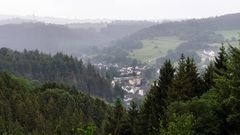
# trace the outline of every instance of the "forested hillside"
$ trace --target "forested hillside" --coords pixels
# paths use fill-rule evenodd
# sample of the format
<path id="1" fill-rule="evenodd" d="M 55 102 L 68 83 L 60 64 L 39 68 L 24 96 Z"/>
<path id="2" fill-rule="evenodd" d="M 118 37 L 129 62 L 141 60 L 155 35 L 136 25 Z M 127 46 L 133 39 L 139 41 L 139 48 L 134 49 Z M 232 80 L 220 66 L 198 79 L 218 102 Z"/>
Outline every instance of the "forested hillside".
<path id="1" fill-rule="evenodd" d="M 174 21 L 166 22 L 148 27 L 140 30 L 115 42 L 115 45 L 107 48 L 103 50 L 103 54 L 99 55 L 103 57 L 102 60 L 109 61 L 109 57 L 116 58 L 123 63 L 127 58 L 134 58 L 142 62 L 149 63 L 141 59 L 143 57 L 148 60 L 156 59 L 156 63 L 161 65 L 165 60 L 170 58 L 174 62 L 176 62 L 183 52 L 186 56 L 194 56 L 195 59 L 197 59 L 197 63 L 200 63 L 200 57 L 197 51 L 202 51 L 203 49 L 216 51 L 221 43 L 221 42 L 226 41 L 236 41 L 237 32 L 240 28 L 240 13 L 231 14 L 220 16 L 201 19 L 195 19 L 179 21 Z M 160 50 L 153 55 L 150 55 L 149 59 L 145 58 L 146 54 L 150 54 L 149 48 L 153 50 Z M 118 56 L 125 53 L 126 58 L 124 59 Z M 230 34 L 233 30 L 235 33 Z M 171 46 L 170 44 L 175 43 Z M 167 41 L 164 39 L 168 39 Z M 161 49 L 166 48 L 168 49 Z"/>
<path id="2" fill-rule="evenodd" d="M 0 135 L 240 135 L 240 0 L 145 0 L 0 0 Z"/>
<path id="3" fill-rule="evenodd" d="M 57 53 L 56 55 L 49 55 L 39 52 L 38 50 L 34 51 L 28 51 L 24 50 L 23 52 L 14 51 L 3 47 L 0 51 L 0 71 L 9 71 L 18 76 L 23 76 L 29 79 L 38 80 L 42 82 L 51 81 L 59 82 L 71 86 L 75 87 L 83 92 L 88 93 L 92 95 L 99 96 L 108 100 L 109 101 L 113 100 L 115 96 L 119 96 L 115 94 L 118 93 L 111 85 L 111 80 L 104 75 L 101 76 L 95 68 L 95 67 L 89 64 L 85 66 L 82 61 L 74 57 L 65 55 L 61 53 Z"/>
<path id="4" fill-rule="evenodd" d="M 85 26 L 88 24 L 55 25 L 57 24 L 47 24 L 39 22 L 25 22 L 25 23 L 0 25 L 0 47 L 6 47 L 17 50 L 21 50 L 26 49 L 33 50 L 37 49 L 47 53 L 53 53 L 62 52 L 76 56 L 81 56 L 84 54 L 95 53 L 103 47 L 111 45 L 114 40 L 117 40 L 123 37 L 133 33 L 143 28 L 153 25 L 155 23 L 141 21 L 125 22 L 121 22 L 115 21 L 117 22 L 98 24 L 99 23 L 93 24 L 89 26 Z M 102 27 L 97 27 L 99 25 Z"/>
<path id="5" fill-rule="evenodd" d="M 218 55 L 212 63 L 208 66 L 204 72 L 199 73 L 195 61 L 191 58 L 182 56 L 178 62 L 177 68 L 172 65 L 170 60 L 165 61 L 164 65 L 160 69 L 160 75 L 158 80 L 156 80 L 149 93 L 146 97 L 143 104 L 139 106 L 134 101 L 128 110 L 123 109 L 117 101 L 114 109 L 115 115 L 111 117 L 110 122 L 105 131 L 105 132 L 117 135 L 196 135 L 229 135 L 240 134 L 239 126 L 240 126 L 239 115 L 240 117 L 239 102 L 240 98 L 239 93 L 239 79 L 240 75 L 238 71 L 239 69 L 240 48 L 230 46 L 226 49 L 223 45 Z"/>
<path id="6" fill-rule="evenodd" d="M 231 14 L 220 16 L 207 18 L 201 19 L 195 19 L 179 21 L 168 22 L 152 26 L 141 30 L 131 35 L 130 38 L 132 38 L 137 40 L 141 40 L 155 37 L 164 36 L 178 36 L 182 38 L 183 39 L 187 39 L 192 37 L 190 36 L 194 36 L 197 38 L 202 38 L 192 34 L 204 34 L 199 32 L 223 31 L 221 30 L 231 30 L 240 29 L 240 23 L 239 25 L 240 19 L 240 13 L 235 13 L 237 14 Z M 209 40 L 205 40 L 206 43 Z"/>
<path id="7" fill-rule="evenodd" d="M 0 130 L 1 134 L 57 134 L 104 135 L 200 135 L 235 135 L 240 134 L 239 103 L 240 98 L 239 93 L 239 79 L 240 75 L 238 71 L 240 67 L 240 48 L 230 46 L 226 49 L 223 45 L 215 59 L 204 72 L 199 73 L 195 62 L 192 58 L 183 56 L 179 59 L 177 67 L 173 66 L 170 60 L 165 61 L 164 65 L 160 69 L 160 76 L 154 83 L 151 88 L 149 93 L 144 100 L 143 104 L 137 104 L 133 100 L 129 108 L 123 107 L 120 98 L 116 100 L 114 106 L 108 105 L 99 99 L 84 95 L 74 89 L 54 83 L 47 83 L 42 85 L 35 81 L 29 81 L 25 79 L 16 77 L 4 72 L 0 73 L 0 94 L 1 98 L 0 103 L 0 116 L 1 126 Z"/>
<path id="8" fill-rule="evenodd" d="M 94 98 L 87 95 L 83 94 L 76 90 L 59 84 L 53 83 L 46 83 L 42 85 L 36 82 L 29 81 L 23 78 L 19 78 L 5 72 L 0 72 L 0 134 L 7 134 L 21 135 L 32 134 L 36 135 L 45 134 L 51 135 L 56 134 L 81 134 L 84 132 L 81 130 L 87 130 L 90 126 L 93 131 L 100 132 L 100 128 L 103 122 L 106 118 L 108 113 L 111 112 L 111 108 L 103 101 L 97 98 Z"/>

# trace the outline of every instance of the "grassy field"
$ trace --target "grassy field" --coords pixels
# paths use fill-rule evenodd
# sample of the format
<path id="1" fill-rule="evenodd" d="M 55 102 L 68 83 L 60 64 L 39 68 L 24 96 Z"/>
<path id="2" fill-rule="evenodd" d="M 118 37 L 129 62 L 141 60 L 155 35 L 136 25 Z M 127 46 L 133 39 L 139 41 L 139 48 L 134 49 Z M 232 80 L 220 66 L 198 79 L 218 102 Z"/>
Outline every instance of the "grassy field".
<path id="1" fill-rule="evenodd" d="M 153 64 L 158 57 L 165 56 L 168 50 L 173 49 L 173 50 L 183 42 L 184 41 L 180 40 L 176 37 L 160 37 L 149 40 L 143 40 L 143 48 L 134 50 L 131 52 L 129 57 L 134 58 L 141 61 L 142 62 L 149 64 Z"/>
<path id="2" fill-rule="evenodd" d="M 227 39 L 231 40 L 233 36 L 234 37 L 237 39 L 239 38 L 239 36 L 240 30 L 227 30 L 225 31 L 217 31 L 216 33 L 223 35 L 224 38 Z"/>
<path id="3" fill-rule="evenodd" d="M 240 35 L 240 29 L 238 30 L 231 30 L 221 31 L 217 31 L 214 33 L 221 34 L 224 38 L 230 40 L 226 43 L 223 44 L 225 45 L 227 46 L 227 43 L 229 43 L 234 46 L 238 45 L 238 41 L 232 41 L 231 40 L 233 36 L 236 40 L 238 40 L 240 36 L 239 33 Z M 208 45 L 214 46 L 218 46 L 219 48 L 222 44 L 220 43 L 213 43 Z"/>
<path id="4" fill-rule="evenodd" d="M 224 42 L 224 46 L 227 47 L 228 47 L 228 43 L 229 44 L 236 47 L 238 44 L 239 46 L 239 42 L 237 41 L 231 41 L 227 42 Z M 223 45 L 220 43 L 213 43 L 208 45 L 213 46 L 221 47 Z"/>

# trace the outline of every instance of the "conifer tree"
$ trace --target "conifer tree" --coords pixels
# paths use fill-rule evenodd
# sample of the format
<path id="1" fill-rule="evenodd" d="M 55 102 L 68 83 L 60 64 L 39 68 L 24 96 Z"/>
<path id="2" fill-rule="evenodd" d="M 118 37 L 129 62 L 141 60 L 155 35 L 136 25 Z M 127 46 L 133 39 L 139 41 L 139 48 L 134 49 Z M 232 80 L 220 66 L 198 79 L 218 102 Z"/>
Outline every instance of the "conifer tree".
<path id="1" fill-rule="evenodd" d="M 143 114 L 143 119 L 148 123 L 147 127 L 148 131 L 148 133 L 154 134 L 155 130 L 157 129 L 159 125 L 160 119 L 163 119 L 168 102 L 168 98 L 169 90 L 171 85 L 175 70 L 170 61 L 171 60 L 167 60 L 161 68 L 160 70 L 160 74 L 159 79 L 155 82 L 145 100 Z"/>
<path id="2" fill-rule="evenodd" d="M 211 62 L 205 70 L 204 75 L 203 73 L 204 87 L 204 92 L 208 91 L 213 85 L 214 87 L 214 79 L 213 81 L 214 75 L 214 70 L 215 72 L 214 64 Z"/>
<path id="3" fill-rule="evenodd" d="M 129 128 L 128 130 L 129 126 L 127 129 L 125 128 L 127 124 L 126 121 L 126 111 L 119 98 L 117 98 L 115 102 L 114 109 L 113 107 L 113 112 L 109 117 L 104 128 L 105 132 L 104 130 L 105 134 L 120 135 L 125 134 L 129 134 L 125 132 L 128 132 Z"/>
<path id="4" fill-rule="evenodd" d="M 203 81 L 202 80 L 199 76 L 198 70 L 195 62 L 193 58 L 188 57 L 186 60 L 186 79 L 188 82 L 190 84 L 186 86 L 189 86 L 189 90 L 191 90 L 189 94 L 190 94 L 190 97 L 200 96 L 203 92 L 203 89 L 201 85 Z"/>
<path id="5" fill-rule="evenodd" d="M 138 135 L 138 128 L 139 114 L 140 114 L 138 106 L 135 101 L 131 101 L 130 104 L 130 106 L 128 110 L 128 121 L 127 121 L 130 125 L 130 131 L 131 135 Z"/>
<path id="6" fill-rule="evenodd" d="M 170 97 L 171 101 L 181 100 L 183 99 L 187 100 L 188 99 L 186 95 L 184 94 L 187 93 L 188 89 L 186 89 L 187 84 L 186 75 L 186 61 L 184 56 L 183 53 L 178 63 L 178 66 L 176 74 L 174 77 L 174 79 L 172 83 L 172 86 L 170 92 Z"/>
<path id="7" fill-rule="evenodd" d="M 185 101 L 190 99 L 196 96 L 200 96 L 203 92 L 201 85 L 202 80 L 200 78 L 197 69 L 196 64 L 193 59 L 189 58 L 189 56 L 186 60 L 183 54 L 179 61 L 178 66 L 177 72 L 174 78 L 172 85 L 170 96 L 172 101 L 181 100 Z"/>
<path id="8" fill-rule="evenodd" d="M 240 93 L 239 89 L 240 83 L 240 55 L 240 50 L 239 48 L 230 46 L 229 57 L 229 62 L 225 65 L 227 70 L 224 72 L 222 72 L 222 76 L 217 76 L 215 80 L 216 80 L 216 84 L 213 90 L 217 91 L 218 95 L 218 101 L 220 105 L 221 109 L 222 112 L 218 112 L 221 114 L 221 118 L 224 119 L 224 130 L 225 134 L 240 134 L 240 128 L 239 130 L 240 120 Z"/>
<path id="9" fill-rule="evenodd" d="M 220 49 L 220 52 L 218 52 L 218 56 L 216 57 L 215 58 L 214 65 L 216 69 L 215 72 L 217 75 L 221 75 L 224 73 L 221 73 L 227 70 L 227 66 L 226 66 L 228 59 L 228 55 L 225 48 L 223 44 L 222 45 Z"/>

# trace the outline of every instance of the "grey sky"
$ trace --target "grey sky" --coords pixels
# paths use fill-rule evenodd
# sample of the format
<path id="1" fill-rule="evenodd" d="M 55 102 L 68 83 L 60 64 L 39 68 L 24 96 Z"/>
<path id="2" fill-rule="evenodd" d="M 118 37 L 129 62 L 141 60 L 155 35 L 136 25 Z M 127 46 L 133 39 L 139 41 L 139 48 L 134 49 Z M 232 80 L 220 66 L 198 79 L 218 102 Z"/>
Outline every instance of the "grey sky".
<path id="1" fill-rule="evenodd" d="M 230 13 L 240 12 L 240 0 L 0 0 L 0 14 L 17 15 L 27 15 L 46 16 L 76 19 L 124 19 L 137 20 L 148 19 L 155 20 L 167 19 L 194 18 L 198 18 L 212 16 L 221 15 L 225 14 Z"/>

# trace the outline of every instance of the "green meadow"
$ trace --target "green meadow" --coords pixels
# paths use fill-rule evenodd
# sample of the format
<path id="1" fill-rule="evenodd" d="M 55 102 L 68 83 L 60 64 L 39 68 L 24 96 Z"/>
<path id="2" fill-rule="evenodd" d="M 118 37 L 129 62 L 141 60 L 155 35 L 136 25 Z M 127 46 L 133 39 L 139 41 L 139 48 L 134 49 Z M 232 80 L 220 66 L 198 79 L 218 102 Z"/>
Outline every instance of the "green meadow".
<path id="1" fill-rule="evenodd" d="M 129 57 L 134 58 L 141 61 L 142 62 L 149 64 L 151 64 L 155 63 L 155 60 L 160 57 L 165 56 L 168 50 L 172 49 L 173 50 L 183 42 L 183 40 L 181 40 L 177 37 L 173 36 L 169 36 L 167 37 L 160 37 L 152 39 L 145 40 L 141 41 L 143 42 L 143 48 L 139 49 L 136 49 L 131 52 L 130 53 Z"/>
<path id="2" fill-rule="evenodd" d="M 220 34 L 226 39 L 231 40 L 233 36 L 235 39 L 238 39 L 239 37 L 240 30 L 226 30 L 224 31 L 216 31 L 216 33 Z"/>

